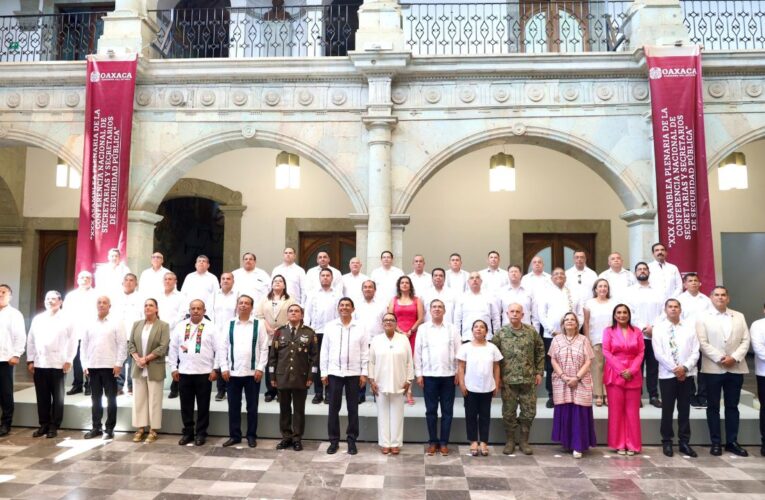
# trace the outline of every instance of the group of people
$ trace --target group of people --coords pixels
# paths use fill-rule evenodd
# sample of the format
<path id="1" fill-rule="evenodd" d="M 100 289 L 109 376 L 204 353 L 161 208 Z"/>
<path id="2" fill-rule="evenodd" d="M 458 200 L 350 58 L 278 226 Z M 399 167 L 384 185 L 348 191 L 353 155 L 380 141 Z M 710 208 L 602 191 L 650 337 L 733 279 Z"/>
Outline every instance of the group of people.
<path id="1" fill-rule="evenodd" d="M 754 346 L 759 399 L 765 398 L 765 319 L 752 324 L 751 334 L 742 315 L 728 308 L 728 289 L 716 286 L 710 298 L 701 293 L 697 274 L 681 275 L 666 259 L 666 247 L 658 242 L 652 249 L 654 260 L 627 271 L 618 252 L 608 256 L 609 267 L 599 275 L 587 267 L 586 252 L 575 251 L 573 267 L 545 272 L 542 257 L 534 257 L 527 275 L 516 264 L 502 270 L 498 251 L 488 252 L 486 270 L 465 272 L 459 254 L 451 254 L 448 267 L 425 272 L 425 257 L 416 254 L 410 275 L 393 266 L 392 252 L 382 252 L 381 266 L 365 276 L 360 259 L 351 258 L 347 275 L 332 267 L 327 252 L 317 253 L 317 265 L 306 272 L 296 263 L 293 248 L 285 248 L 282 263 L 269 274 L 257 267 L 255 254 L 245 252 L 240 269 L 215 277 L 209 270 L 209 259 L 202 254 L 178 291 L 176 274 L 164 267 L 162 253 L 155 252 L 140 279 L 129 271 L 115 248 L 94 276 L 85 270 L 78 275 L 78 287 L 64 297 L 54 290 L 45 295 L 45 311 L 33 319 L 27 336 L 22 315 L 10 305 L 11 287 L 0 284 L 0 369 L 0 435 L 8 434 L 13 414 L 13 369 L 25 351 L 37 394 L 39 427 L 32 435 L 55 437 L 62 423 L 66 373 L 75 372 L 69 395 L 84 391 L 92 400 L 92 426 L 84 438 L 113 437 L 119 394 L 126 390 L 133 395 L 134 442 L 154 442 L 161 427 L 164 388 L 168 370 L 172 379 L 170 397 L 179 397 L 184 430 L 179 445 L 206 443 L 211 397 L 228 402 L 229 436 L 224 447 L 243 442 L 256 447 L 260 385 L 265 384 L 264 402 L 279 400 L 281 439 L 276 448 L 302 450 L 307 394 L 313 389 L 312 404 L 328 404 L 328 453 L 337 453 L 341 437 L 339 414 L 344 398 L 349 421 L 345 432 L 348 453 L 356 455 L 359 432 L 358 408 L 370 389 L 377 405 L 378 441 L 382 453 L 397 455 L 403 444 L 405 404 L 415 404 L 411 388 L 416 383 L 423 391 L 428 433 L 427 453 L 448 455 L 456 389 L 463 394 L 467 438 L 472 456 L 487 455 L 492 398 L 501 395 L 506 444 L 503 453 L 534 453 L 528 441 L 536 411 L 536 390 L 544 378 L 553 420 L 552 438 L 578 458 L 596 442 L 592 406 L 608 406 L 608 445 L 620 454 L 631 455 L 641 451 L 640 413 L 644 374 L 649 403 L 662 409 L 661 432 L 664 454 L 673 455 L 673 412 L 677 406 L 679 450 L 688 456 L 697 456 L 690 446 L 689 407 L 706 405 L 712 455 L 721 455 L 720 394 L 725 398 L 725 449 L 743 457 L 748 453 L 737 443 L 738 405 L 750 342 Z M 242 393 L 246 401 L 246 432 L 241 428 Z M 103 422 L 102 396 L 107 396 L 107 421 Z M 765 425 L 761 409 L 761 428 L 765 455 Z"/>

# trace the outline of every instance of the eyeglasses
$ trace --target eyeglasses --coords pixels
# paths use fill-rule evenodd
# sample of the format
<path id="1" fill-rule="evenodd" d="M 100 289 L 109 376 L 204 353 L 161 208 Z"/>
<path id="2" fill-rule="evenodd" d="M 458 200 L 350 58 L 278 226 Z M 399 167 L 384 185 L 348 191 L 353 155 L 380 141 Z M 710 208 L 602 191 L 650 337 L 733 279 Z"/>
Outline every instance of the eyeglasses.
<path id="1" fill-rule="evenodd" d="M 157 255 L 152 255 L 151 258 L 154 259 L 161 259 L 164 257 Z"/>
<path id="2" fill-rule="evenodd" d="M 396 320 L 392 319 L 383 319 L 383 323 L 396 323 Z"/>

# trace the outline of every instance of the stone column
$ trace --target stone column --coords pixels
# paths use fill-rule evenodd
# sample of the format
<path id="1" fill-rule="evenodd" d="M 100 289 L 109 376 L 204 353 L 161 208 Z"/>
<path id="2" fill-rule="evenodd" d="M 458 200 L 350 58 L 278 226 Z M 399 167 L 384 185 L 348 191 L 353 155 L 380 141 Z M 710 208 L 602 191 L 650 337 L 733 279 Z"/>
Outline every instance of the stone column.
<path id="1" fill-rule="evenodd" d="M 148 17 L 147 6 L 147 0 L 116 0 L 115 9 L 104 17 L 104 24 L 103 33 L 98 41 L 98 54 L 106 54 L 112 52 L 116 55 L 138 54 L 147 57 L 152 57 L 151 43 L 158 30 L 156 23 Z"/>
<path id="2" fill-rule="evenodd" d="M 163 219 L 163 216 L 151 212 L 139 210 L 128 210 L 128 217 L 127 252 L 127 263 L 133 273 L 139 275 L 141 271 L 150 265 L 150 257 L 154 250 L 154 233 L 155 225 Z"/>
<path id="3" fill-rule="evenodd" d="M 356 232 L 356 257 L 359 258 L 363 265 L 362 270 L 363 273 L 368 274 L 372 269 L 368 267 L 370 264 L 367 259 L 368 239 L 368 214 L 357 214 L 349 214 L 349 218 L 353 222 Z M 376 262 L 374 267 L 377 267 Z"/>
<path id="4" fill-rule="evenodd" d="M 407 214 L 391 214 L 392 244 L 392 251 L 394 255 L 394 265 L 404 270 L 403 257 L 403 234 L 406 225 L 408 225 L 410 221 L 410 216 Z"/>
<path id="5" fill-rule="evenodd" d="M 640 49 L 645 45 L 662 45 L 685 44 L 690 43 L 688 31 L 684 25 L 682 9 L 678 0 L 635 0 L 631 7 L 629 20 L 625 25 L 625 34 L 629 41 L 629 45 L 632 50 Z"/>
<path id="6" fill-rule="evenodd" d="M 364 0 L 363 4 L 359 9 L 359 28 L 356 33 L 356 51 L 378 50 L 399 51 L 407 50 L 402 26 L 401 9 L 397 0 Z"/>
<path id="7" fill-rule="evenodd" d="M 656 210 L 651 208 L 639 208 L 627 211 L 620 215 L 620 218 L 626 221 L 628 226 L 629 248 L 629 262 L 633 264 L 629 267 L 634 269 L 634 264 L 640 261 L 644 261 L 652 255 L 650 250 L 651 246 L 656 240 Z"/>
<path id="8" fill-rule="evenodd" d="M 219 209 L 224 214 L 224 225 L 223 258 L 223 268 L 224 272 L 229 272 L 239 267 L 239 263 L 241 246 L 241 221 L 243 214 L 247 207 L 243 205 L 219 205 Z"/>

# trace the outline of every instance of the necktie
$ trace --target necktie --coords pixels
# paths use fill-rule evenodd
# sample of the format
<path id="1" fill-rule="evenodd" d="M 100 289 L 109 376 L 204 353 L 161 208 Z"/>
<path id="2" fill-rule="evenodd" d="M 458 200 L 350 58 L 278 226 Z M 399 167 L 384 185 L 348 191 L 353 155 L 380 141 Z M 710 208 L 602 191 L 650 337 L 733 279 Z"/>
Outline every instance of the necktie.
<path id="1" fill-rule="evenodd" d="M 680 365 L 679 360 L 679 351 L 676 339 L 676 334 L 675 329 L 673 324 L 670 327 L 669 343 L 671 354 L 676 366 Z"/>
<path id="2" fill-rule="evenodd" d="M 293 336 L 294 338 L 296 331 L 295 327 L 291 327 L 291 332 L 292 338 Z"/>

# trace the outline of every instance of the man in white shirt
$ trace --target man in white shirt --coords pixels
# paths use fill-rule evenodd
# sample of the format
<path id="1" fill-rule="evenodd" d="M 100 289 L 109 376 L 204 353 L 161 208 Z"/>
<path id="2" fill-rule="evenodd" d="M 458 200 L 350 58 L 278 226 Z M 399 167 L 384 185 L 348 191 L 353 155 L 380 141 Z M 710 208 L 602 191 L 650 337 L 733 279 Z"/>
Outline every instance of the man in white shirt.
<path id="1" fill-rule="evenodd" d="M 121 262 L 121 252 L 118 248 L 113 248 L 108 251 L 108 263 L 97 264 L 95 275 L 95 286 L 99 294 L 105 294 L 112 299 L 122 291 L 122 282 L 125 275 L 131 272 L 129 268 L 125 263 Z"/>
<path id="2" fill-rule="evenodd" d="M 653 287 L 661 291 L 665 300 L 669 298 L 677 298 L 681 293 L 683 289 L 683 285 L 680 273 L 678 267 L 666 261 L 667 253 L 666 247 L 660 242 L 652 245 L 652 253 L 655 259 L 648 264 L 650 272 L 650 282 Z"/>
<path id="3" fill-rule="evenodd" d="M 710 296 L 714 309 L 696 322 L 696 330 L 702 353 L 701 377 L 705 377 L 708 396 L 706 414 L 711 443 L 710 454 L 714 456 L 722 456 L 722 445 L 720 427 L 720 407 L 721 393 L 724 400 L 725 412 L 725 429 L 726 439 L 725 450 L 742 457 L 748 456 L 748 452 L 740 446 L 737 440 L 739 425 L 739 412 L 738 408 L 744 376 L 749 372 L 746 357 L 750 343 L 750 336 L 746 321 L 742 314 L 727 307 L 730 301 L 727 287 L 716 286 Z"/>
<path id="4" fill-rule="evenodd" d="M 342 298 L 337 305 L 339 318 L 329 323 L 325 328 L 325 335 L 320 354 L 320 371 L 322 375 L 321 383 L 327 387 L 327 397 L 329 401 L 328 428 L 328 436 L 330 443 L 327 454 L 336 454 L 339 448 L 340 432 L 339 412 L 342 406 L 342 396 L 344 391 L 346 399 L 348 424 L 346 430 L 348 454 L 357 455 L 356 441 L 359 433 L 358 404 L 358 389 L 366 385 L 368 373 L 369 347 L 369 339 L 362 325 L 353 319 L 354 305 L 350 298 Z"/>
<path id="5" fill-rule="evenodd" d="M 131 273 L 127 273 L 123 280 L 123 288 L 122 292 L 112 299 L 112 306 L 114 319 L 122 322 L 127 342 L 127 335 L 132 331 L 132 327 L 134 323 L 144 318 L 143 309 L 143 298 L 137 290 L 137 277 Z M 117 379 L 118 395 L 123 395 L 126 382 L 128 393 L 132 395 L 133 380 L 131 375 L 133 359 L 127 356 L 127 369 L 119 372 Z"/>
<path id="6" fill-rule="evenodd" d="M 701 282 L 697 273 L 690 272 L 683 276 L 683 282 L 686 290 L 677 297 L 681 304 L 682 310 L 682 319 L 688 321 L 690 325 L 695 325 L 697 320 L 713 310 L 711 300 L 704 294 L 700 292 Z M 702 377 L 688 377 L 692 388 L 691 405 L 695 408 L 706 408 L 707 404 L 707 394 L 705 382 Z M 701 366 L 701 357 L 698 363 L 699 370 Z"/>
<path id="7" fill-rule="evenodd" d="M 192 442 L 197 446 L 201 446 L 206 442 L 212 383 L 217 377 L 215 369 L 218 346 L 216 342 L 215 324 L 205 318 L 205 305 L 200 299 L 193 299 L 190 304 L 190 316 L 188 320 L 181 322 L 171 334 L 168 356 L 168 363 L 172 372 L 172 379 L 179 383 L 180 405 L 183 424 L 183 434 L 178 444 L 184 446 Z M 194 411 L 195 401 L 197 409 L 196 426 L 194 419 Z"/>
<path id="8" fill-rule="evenodd" d="M 156 299 L 158 303 L 158 313 L 163 321 L 167 322 L 171 332 L 179 322 L 185 318 L 188 312 L 188 307 L 189 299 L 177 290 L 177 276 L 172 271 L 168 271 L 165 275 L 163 281 L 164 290 Z"/>
<path id="9" fill-rule="evenodd" d="M 600 273 L 599 278 L 606 279 L 609 283 L 610 293 L 617 301 L 621 301 L 621 295 L 625 292 L 627 288 L 636 284 L 636 279 L 632 272 L 623 268 L 623 260 L 620 253 L 614 252 L 608 256 L 609 269 Z"/>
<path id="10" fill-rule="evenodd" d="M 765 456 L 765 403 L 765 374 L 765 318 L 754 321 L 750 327 L 751 345 L 754 352 L 758 400 L 760 401 L 759 420 L 761 439 L 761 445 L 760 452 L 762 456 Z M 765 312 L 765 304 L 763 308 Z"/>
<path id="11" fill-rule="evenodd" d="M 303 305 L 307 299 L 306 294 L 306 274 L 304 269 L 295 262 L 296 257 L 295 250 L 290 247 L 286 247 L 283 252 L 283 263 L 275 267 L 271 274 L 271 280 L 277 275 L 283 276 L 286 281 L 287 291 L 290 297 L 299 304 Z"/>
<path id="12" fill-rule="evenodd" d="M 492 294 L 498 297 L 501 290 L 509 285 L 509 279 L 506 271 L 500 268 L 500 254 L 495 250 L 488 252 L 487 259 L 488 267 L 480 271 L 482 282 L 482 291 Z"/>
<path id="13" fill-rule="evenodd" d="M 220 283 L 220 289 L 214 293 L 212 309 L 213 309 L 212 320 L 216 326 L 220 340 L 224 336 L 231 320 L 236 317 L 238 306 L 238 294 L 234 287 L 235 283 L 233 274 L 225 272 L 221 274 Z M 226 399 L 227 380 L 221 376 L 221 369 L 217 369 L 218 375 L 216 382 L 216 391 L 215 401 L 221 401 Z"/>
<path id="14" fill-rule="evenodd" d="M 376 285 L 374 281 L 370 280 L 366 280 L 362 286 L 362 297 L 359 302 L 355 302 L 354 319 L 360 322 L 364 328 L 371 343 L 375 336 L 383 333 L 382 320 L 387 311 L 387 305 L 375 299 L 376 291 Z M 359 391 L 359 403 L 366 403 L 366 384 Z"/>
<path id="15" fill-rule="evenodd" d="M 90 390 L 88 378 L 84 376 L 80 353 L 80 344 L 84 329 L 88 324 L 90 320 L 96 318 L 96 302 L 98 294 L 92 287 L 92 274 L 87 271 L 82 271 L 77 275 L 78 287 L 66 294 L 62 307 L 63 312 L 69 317 L 73 324 L 78 345 L 72 369 L 73 379 L 71 389 L 65 394 L 72 395 L 85 391 L 86 396 L 90 395 Z"/>
<path id="16" fill-rule="evenodd" d="M 498 297 L 499 307 L 502 312 L 501 317 L 502 326 L 509 324 L 508 307 L 512 304 L 516 303 L 521 305 L 523 309 L 523 321 L 528 324 L 533 324 L 535 319 L 532 315 L 534 307 L 531 293 L 524 288 L 522 284 L 522 272 L 520 266 L 515 265 L 511 265 L 507 268 L 508 280 L 508 285 L 499 291 Z M 534 326 L 535 330 L 540 331 L 538 324 Z"/>
<path id="17" fill-rule="evenodd" d="M 171 270 L 163 267 L 164 257 L 161 252 L 156 251 L 151 254 L 151 266 L 142 272 L 139 279 L 139 289 L 143 297 L 157 299 L 164 289 L 164 275 Z"/>
<path id="18" fill-rule="evenodd" d="M 117 385 L 115 377 L 119 376 L 127 354 L 126 334 L 122 322 L 109 316 L 111 305 L 110 299 L 103 294 L 97 298 L 97 318 L 89 322 L 83 334 L 82 343 L 83 364 L 91 382 L 92 427 L 84 436 L 85 440 L 103 435 L 107 439 L 113 439 L 117 416 Z M 107 401 L 107 417 L 104 428 L 106 432 L 102 432 L 102 421 L 103 413 L 102 398 L 105 394 Z"/>
<path id="19" fill-rule="evenodd" d="M 573 255 L 574 261 L 574 265 L 566 271 L 566 278 L 567 286 L 579 297 L 582 304 L 588 299 L 593 298 L 593 286 L 598 277 L 597 273 L 587 266 L 587 253 L 583 250 L 576 250 Z"/>
<path id="20" fill-rule="evenodd" d="M 432 320 L 430 313 L 429 305 L 433 300 L 438 299 L 444 303 L 445 310 L 444 321 L 454 325 L 454 311 L 457 298 L 457 294 L 452 290 L 445 286 L 446 271 L 442 268 L 438 267 L 431 270 L 432 282 L 432 286 L 424 295 L 424 307 L 426 314 L 425 320 L 428 321 Z"/>
<path id="21" fill-rule="evenodd" d="M 217 277 L 208 271 L 210 266 L 209 259 L 206 255 L 199 255 L 195 262 L 195 271 L 187 275 L 184 280 L 181 291 L 189 300 L 201 300 L 205 304 L 205 308 L 212 312 L 213 301 L 213 297 L 216 291 L 219 290 L 219 283 Z"/>
<path id="22" fill-rule="evenodd" d="M 689 445 L 691 430 L 689 417 L 692 392 L 689 378 L 695 375 L 700 352 L 700 346 L 695 330 L 695 325 L 681 319 L 681 303 L 673 298 L 666 300 L 664 308 L 666 319 L 658 323 L 653 330 L 652 340 L 653 352 L 659 365 L 659 382 L 662 400 L 661 434 L 664 456 L 673 457 L 673 415 L 677 401 L 679 451 L 684 455 L 696 458 L 697 454 Z"/>
<path id="23" fill-rule="evenodd" d="M 62 301 L 61 294 L 57 291 L 48 291 L 45 296 L 45 311 L 35 316 L 32 321 L 27 338 L 27 369 L 33 376 L 37 402 L 38 417 L 40 427 L 31 435 L 35 437 L 46 436 L 46 438 L 55 438 L 63 420 L 65 389 L 65 374 L 69 371 L 76 352 L 76 340 L 70 319 L 61 311 Z"/>
<path id="24" fill-rule="evenodd" d="M 341 294 L 343 290 L 342 272 L 330 265 L 330 258 L 328 253 L 324 251 L 319 251 L 316 259 L 317 265 L 311 268 L 306 271 L 306 294 L 309 295 L 320 286 L 319 281 L 319 272 L 324 269 L 330 270 L 332 274 L 332 280 L 331 287 L 336 293 Z"/>
<path id="25" fill-rule="evenodd" d="M 362 299 L 362 284 L 370 278 L 361 272 L 362 264 L 361 260 L 357 256 L 350 259 L 349 264 L 350 272 L 342 276 L 343 288 L 343 295 L 351 298 L 355 303 L 359 303 Z"/>
<path id="26" fill-rule="evenodd" d="M 659 367 L 653 352 L 653 348 L 651 340 L 653 327 L 661 317 L 664 300 L 662 292 L 650 285 L 650 273 L 648 265 L 644 262 L 638 262 L 635 267 L 635 272 L 637 283 L 623 291 L 621 300 L 628 305 L 631 311 L 632 325 L 640 329 L 643 334 L 645 346 L 643 365 L 645 372 L 645 382 L 650 404 L 657 408 L 661 408 L 662 404 L 658 392 L 658 377 Z"/>
<path id="27" fill-rule="evenodd" d="M 227 385 L 229 428 L 229 439 L 223 443 L 224 448 L 240 443 L 242 439 L 241 416 L 242 392 L 244 392 L 247 403 L 247 429 L 246 436 L 249 448 L 254 448 L 257 444 L 258 404 L 261 380 L 267 364 L 269 342 L 264 320 L 255 319 L 252 315 L 254 303 L 252 298 L 242 294 L 237 301 L 237 317 L 226 322 L 221 335 L 221 346 L 219 355 L 222 377 Z"/>
<path id="28" fill-rule="evenodd" d="M 417 384 L 424 390 L 424 398 L 426 410 L 426 421 L 429 437 L 427 454 L 432 457 L 438 449 L 443 457 L 449 454 L 448 445 L 453 415 L 457 367 L 456 354 L 461 345 L 461 338 L 454 325 L 444 322 L 445 307 L 442 301 L 434 299 L 429 305 L 432 320 L 426 322 L 419 327 L 414 348 L 414 367 Z M 437 430 L 438 410 L 440 404 L 441 419 L 440 434 Z"/>
<path id="29" fill-rule="evenodd" d="M 552 286 L 540 287 L 537 295 L 539 302 L 538 308 L 539 316 L 543 329 L 543 341 L 546 355 L 545 360 L 546 379 L 545 384 L 548 394 L 547 408 L 553 408 L 552 375 L 552 364 L 548 354 L 554 336 L 562 332 L 561 320 L 566 313 L 573 312 L 577 317 L 579 324 L 583 323 L 583 306 L 577 295 L 567 287 L 566 273 L 562 267 L 553 268 L 551 279 Z"/>
<path id="30" fill-rule="evenodd" d="M 475 321 L 479 319 L 483 320 L 489 328 L 487 335 L 487 340 L 490 340 L 494 332 L 500 328 L 500 317 L 497 304 L 493 296 L 481 292 L 482 281 L 479 272 L 470 272 L 468 279 L 468 291 L 462 294 L 457 300 L 454 316 L 454 323 L 460 332 L 463 342 L 469 342 L 473 337 L 472 330 L 472 326 Z"/>
<path id="31" fill-rule="evenodd" d="M 538 332 L 542 333 L 542 328 L 538 309 L 541 304 L 541 298 L 544 292 L 545 288 L 552 285 L 550 274 L 544 271 L 544 261 L 542 257 L 538 255 L 532 258 L 531 263 L 531 271 L 523 276 L 521 280 L 521 285 L 532 297 L 532 308 L 530 322 L 527 317 L 527 322 L 533 325 Z"/>
<path id="32" fill-rule="evenodd" d="M 377 284 L 377 296 L 379 300 L 388 303 L 396 294 L 396 284 L 399 277 L 405 275 L 402 270 L 392 265 L 393 259 L 393 255 L 391 251 L 386 250 L 381 253 L 381 266 L 372 271 L 370 277 Z"/>
<path id="33" fill-rule="evenodd" d="M 338 301 L 341 298 L 332 287 L 333 273 L 328 269 L 323 269 L 319 274 L 320 287 L 309 296 L 305 306 L 305 324 L 314 330 L 317 337 L 320 350 L 324 338 L 325 326 L 337 318 L 338 311 L 337 307 Z M 319 404 L 323 401 L 329 405 L 329 400 L 324 401 L 323 384 L 321 383 L 322 375 L 321 370 L 314 375 L 314 383 L 315 395 L 312 400 L 312 404 Z"/>
<path id="34" fill-rule="evenodd" d="M 0 417 L 0 437 L 4 436 L 9 434 L 12 423 L 14 411 L 14 367 L 18 364 L 25 347 L 26 339 L 25 325 L 23 315 L 17 309 L 10 305 L 12 297 L 12 288 L 6 284 L 0 284 L 0 409 L 2 409 L 2 417 Z"/>
<path id="35" fill-rule="evenodd" d="M 254 253 L 247 252 L 242 255 L 242 266 L 232 272 L 236 285 L 237 293 L 240 295 L 244 294 L 250 296 L 257 306 L 269 292 L 271 279 L 266 271 L 256 267 L 256 257 Z"/>
<path id="36" fill-rule="evenodd" d="M 427 290 L 432 287 L 432 278 L 431 274 L 425 271 L 425 261 L 424 256 L 418 254 L 413 257 L 413 271 L 407 276 L 410 278 L 415 294 L 419 297 L 423 297 Z"/>
<path id="37" fill-rule="evenodd" d="M 451 253 L 449 260 L 449 270 L 446 271 L 446 282 L 445 286 L 455 292 L 458 296 L 468 290 L 468 282 L 469 274 L 466 270 L 462 269 L 462 264 L 461 255 L 458 253 Z"/>

